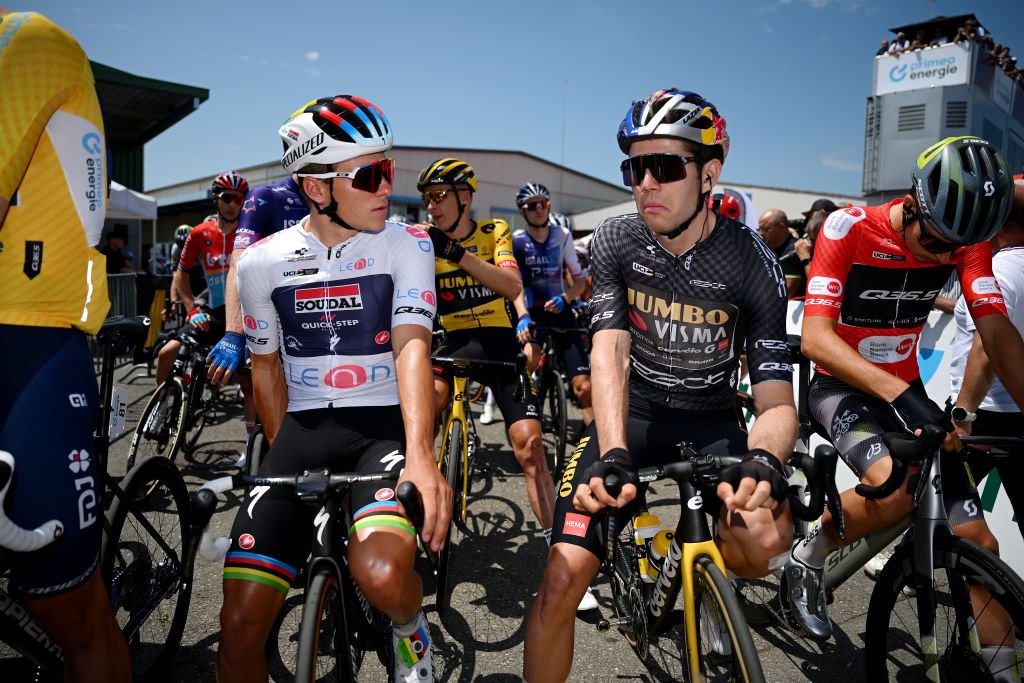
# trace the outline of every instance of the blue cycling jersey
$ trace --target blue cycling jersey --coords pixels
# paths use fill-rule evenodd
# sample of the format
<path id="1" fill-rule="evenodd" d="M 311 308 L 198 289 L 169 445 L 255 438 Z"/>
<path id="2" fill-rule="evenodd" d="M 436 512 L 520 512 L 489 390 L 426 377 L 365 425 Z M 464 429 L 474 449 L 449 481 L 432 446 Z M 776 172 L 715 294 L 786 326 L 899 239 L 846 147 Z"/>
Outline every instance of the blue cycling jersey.
<path id="1" fill-rule="evenodd" d="M 297 224 L 309 213 L 307 205 L 291 175 L 284 180 L 255 188 L 247 195 L 240 214 L 238 227 L 235 236 L 234 249 L 243 250 L 266 236 Z"/>
<path id="2" fill-rule="evenodd" d="M 565 269 L 575 281 L 585 275 L 577 258 L 570 231 L 559 226 L 550 226 L 547 238 L 543 243 L 535 241 L 526 230 L 513 234 L 513 251 L 522 275 L 527 307 L 532 308 L 541 306 L 555 296 L 563 293 L 565 288 L 563 284 L 563 263 Z"/>

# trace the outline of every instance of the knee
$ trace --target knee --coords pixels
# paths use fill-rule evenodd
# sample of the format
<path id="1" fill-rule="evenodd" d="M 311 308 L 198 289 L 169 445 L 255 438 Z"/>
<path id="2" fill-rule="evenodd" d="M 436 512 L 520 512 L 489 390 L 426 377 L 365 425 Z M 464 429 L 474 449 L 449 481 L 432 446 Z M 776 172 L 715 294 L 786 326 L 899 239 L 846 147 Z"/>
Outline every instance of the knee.
<path id="1" fill-rule="evenodd" d="M 581 583 L 568 566 L 560 562 L 549 562 L 545 569 L 540 589 L 537 594 L 538 614 L 541 619 L 548 622 L 562 620 L 568 617 L 575 618 L 575 610 L 586 589 L 586 585 L 578 585 Z"/>
<path id="2" fill-rule="evenodd" d="M 546 462 L 544 456 L 542 436 L 537 429 L 536 433 L 532 430 L 525 435 L 519 434 L 513 436 L 513 444 L 516 457 L 525 473 L 530 473 L 540 468 L 546 468 Z"/>
<path id="3" fill-rule="evenodd" d="M 223 605 L 220 614 L 221 633 L 219 651 L 223 656 L 232 657 L 243 657 L 254 651 L 262 652 L 263 646 L 269 632 L 271 624 L 264 624 L 262 620 L 258 619 L 252 610 L 246 610 L 245 605 L 235 601 L 226 600 Z"/>
<path id="4" fill-rule="evenodd" d="M 370 603 L 379 610 L 387 614 L 392 614 L 400 609 L 406 592 L 400 589 L 405 583 L 412 568 L 410 563 L 392 556 L 381 556 L 377 557 L 362 557 L 354 561 L 351 566 L 353 578 Z M 350 555 L 350 561 L 354 559 Z"/>
<path id="5" fill-rule="evenodd" d="M 986 524 L 982 522 L 972 522 L 959 525 L 954 529 L 954 533 L 977 544 L 996 555 L 999 555 L 999 545 L 998 541 Z"/>

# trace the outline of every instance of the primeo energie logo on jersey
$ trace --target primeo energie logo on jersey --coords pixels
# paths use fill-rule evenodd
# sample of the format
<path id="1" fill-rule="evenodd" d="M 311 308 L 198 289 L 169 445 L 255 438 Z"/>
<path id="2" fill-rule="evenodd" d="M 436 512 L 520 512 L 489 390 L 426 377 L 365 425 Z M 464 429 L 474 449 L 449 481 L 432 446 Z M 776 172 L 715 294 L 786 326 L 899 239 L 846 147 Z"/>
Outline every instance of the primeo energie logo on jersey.
<path id="1" fill-rule="evenodd" d="M 295 313 L 315 313 L 358 310 L 363 308 L 359 284 L 303 288 L 295 290 L 294 295 Z"/>

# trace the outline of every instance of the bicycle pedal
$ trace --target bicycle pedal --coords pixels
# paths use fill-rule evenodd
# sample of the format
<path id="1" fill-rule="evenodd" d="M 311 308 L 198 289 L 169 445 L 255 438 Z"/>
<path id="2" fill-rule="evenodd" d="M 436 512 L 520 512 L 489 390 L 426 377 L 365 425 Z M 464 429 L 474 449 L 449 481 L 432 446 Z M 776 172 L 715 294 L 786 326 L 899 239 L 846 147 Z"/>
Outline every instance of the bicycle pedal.
<path id="1" fill-rule="evenodd" d="M 597 630 L 603 632 L 610 630 L 611 627 L 622 627 L 624 626 L 631 627 L 632 623 L 630 618 L 624 617 L 615 617 L 617 618 L 606 619 L 602 619 L 597 622 L 596 627 Z"/>

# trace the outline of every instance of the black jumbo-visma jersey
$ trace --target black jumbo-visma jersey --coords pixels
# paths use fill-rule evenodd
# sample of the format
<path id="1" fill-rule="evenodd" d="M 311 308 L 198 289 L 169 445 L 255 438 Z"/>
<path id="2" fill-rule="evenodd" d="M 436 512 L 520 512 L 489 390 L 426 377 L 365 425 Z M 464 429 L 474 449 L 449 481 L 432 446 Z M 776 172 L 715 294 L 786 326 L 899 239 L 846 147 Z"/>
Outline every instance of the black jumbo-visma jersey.
<path id="1" fill-rule="evenodd" d="M 791 382 L 792 368 L 786 340 L 787 295 L 783 272 L 772 252 L 750 228 L 722 216 L 709 237 L 679 257 L 667 252 L 656 240 L 642 219 L 636 213 L 607 219 L 597 227 L 591 244 L 593 289 L 591 300 L 592 332 L 609 329 L 629 330 L 631 337 L 630 405 L 632 413 L 648 413 L 661 407 L 695 410 L 716 410 L 734 406 L 739 356 L 746 350 L 752 385 L 768 381 Z"/>

